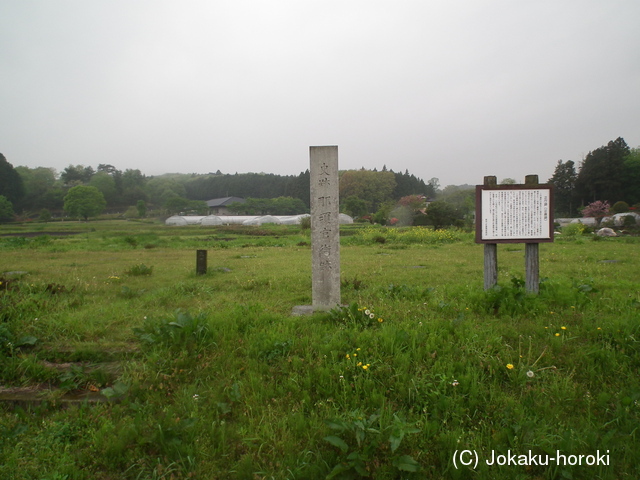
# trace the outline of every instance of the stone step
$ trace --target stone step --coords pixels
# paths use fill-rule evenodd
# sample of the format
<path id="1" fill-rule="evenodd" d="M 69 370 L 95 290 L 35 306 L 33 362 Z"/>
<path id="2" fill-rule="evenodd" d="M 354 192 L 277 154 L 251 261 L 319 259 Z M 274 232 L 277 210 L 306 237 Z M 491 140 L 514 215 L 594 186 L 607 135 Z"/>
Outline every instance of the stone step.
<path id="1" fill-rule="evenodd" d="M 74 405 L 79 405 L 85 403 L 94 404 L 112 401 L 99 391 L 81 390 L 64 392 L 59 389 L 42 385 L 37 386 L 19 387 L 6 387 L 0 386 L 0 403 L 15 407 L 27 407 L 39 405 L 46 403 L 57 406 L 64 407 Z"/>
<path id="2" fill-rule="evenodd" d="M 87 363 L 103 363 L 114 362 L 134 358 L 138 356 L 140 352 L 137 345 L 121 344 L 116 344 L 107 346 L 99 343 L 84 343 L 73 345 L 49 345 L 37 347 L 32 351 L 37 354 L 39 358 L 50 361 L 54 363 L 74 362 Z"/>
<path id="3" fill-rule="evenodd" d="M 73 376 L 77 374 L 77 387 L 71 389 L 58 387 L 58 380 L 52 383 L 21 386 L 6 386 L 0 385 L 0 403 L 16 407 L 27 407 L 39 405 L 46 403 L 52 405 L 63 407 L 82 403 L 95 404 L 113 401 L 102 393 L 102 389 L 92 384 L 91 376 L 101 371 L 101 379 L 96 385 L 111 386 L 121 374 L 123 361 L 134 358 L 138 353 L 137 347 L 129 345 L 119 345 L 101 349 L 94 344 L 84 344 L 72 346 L 44 346 L 31 350 L 31 354 L 36 354 L 40 364 L 46 368 L 53 371 L 62 377 L 66 374 L 71 374 L 72 381 L 76 381 Z M 61 377 L 60 384 L 64 381 Z"/>
<path id="4" fill-rule="evenodd" d="M 40 363 L 46 368 L 62 373 L 69 372 L 76 368 L 87 374 L 101 370 L 110 377 L 117 377 L 121 373 L 122 367 L 122 363 L 119 361 L 114 361 L 94 363 L 90 362 L 65 362 L 61 363 L 57 362 L 51 362 L 43 359 Z"/>

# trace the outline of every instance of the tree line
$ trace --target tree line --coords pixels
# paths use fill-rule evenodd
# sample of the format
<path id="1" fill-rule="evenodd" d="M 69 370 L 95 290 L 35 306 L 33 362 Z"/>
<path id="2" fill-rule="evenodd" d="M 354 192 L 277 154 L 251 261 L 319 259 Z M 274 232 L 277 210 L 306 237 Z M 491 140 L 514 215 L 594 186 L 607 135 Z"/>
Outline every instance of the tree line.
<path id="1" fill-rule="evenodd" d="M 558 161 L 553 176 L 547 181 L 554 186 L 556 217 L 571 217 L 577 215 L 586 206 L 595 202 L 601 202 L 613 205 L 617 203 L 622 203 L 634 208 L 640 207 L 640 148 L 630 148 L 622 137 L 618 137 L 605 145 L 589 152 L 576 168 L 574 160 Z"/>
<path id="2" fill-rule="evenodd" d="M 99 208 L 90 210 L 91 216 L 104 210 L 110 213 L 130 212 L 131 216 L 152 210 L 162 214 L 174 214 L 183 212 L 207 214 L 206 200 L 233 196 L 250 199 L 245 207 L 238 206 L 238 212 L 261 211 L 276 214 L 305 213 L 310 209 L 310 174 L 308 170 L 297 175 L 281 175 L 260 173 L 224 174 L 220 172 L 205 174 L 168 174 L 156 176 L 147 176 L 137 169 L 121 170 L 112 165 L 100 164 L 95 168 L 83 165 L 70 165 L 58 174 L 54 169 L 45 167 L 30 168 L 23 166 L 15 167 L 0 153 L 0 221 L 9 221 L 17 215 L 21 218 L 34 218 L 40 216 L 70 214 L 66 205 L 72 190 L 75 205 L 82 203 L 78 198 L 78 192 L 92 192 L 88 198 L 95 202 L 95 191 L 100 194 Z M 382 204 L 395 201 L 406 195 L 416 194 L 434 197 L 439 186 L 436 178 L 427 182 L 408 172 L 394 172 L 383 167 L 381 171 L 364 169 L 341 171 L 341 198 L 357 197 L 364 203 L 366 212 L 375 212 Z M 71 207 L 77 216 L 86 217 L 86 208 L 80 213 Z M 304 210 L 292 213 L 293 209 Z M 80 189 L 74 187 L 90 187 Z"/>
<path id="3" fill-rule="evenodd" d="M 31 168 L 20 166 L 15 168 L 0 153 L 0 221 L 10 221 L 17 215 L 23 219 L 70 213 L 82 217 L 104 210 L 111 213 L 127 213 L 131 216 L 140 216 L 152 209 L 158 214 L 207 213 L 206 200 L 233 196 L 247 198 L 247 205 L 235 205 L 237 213 L 262 212 L 273 214 L 306 213 L 310 207 L 310 174 L 308 170 L 297 175 L 281 175 L 260 173 L 224 174 L 220 172 L 205 174 L 168 174 L 157 176 L 147 176 L 137 169 L 120 170 L 112 165 L 100 164 L 95 168 L 83 165 L 69 165 L 58 175 L 54 169 L 45 167 Z M 429 223 L 435 226 L 468 224 L 473 217 L 474 199 L 472 186 L 440 188 L 437 177 L 425 181 L 408 172 L 395 172 L 384 167 L 380 171 L 364 169 L 340 171 L 341 210 L 350 215 L 384 223 L 392 219 L 404 224 Z M 553 175 L 548 181 L 555 189 L 555 217 L 575 216 L 586 206 L 597 201 L 640 208 L 640 148 L 632 148 L 620 137 L 592 151 L 577 165 L 573 160 L 559 160 Z M 71 205 L 83 205 L 82 195 L 78 200 L 78 188 L 70 198 L 69 191 L 80 186 L 90 188 L 81 192 L 98 203 L 97 208 L 79 211 Z M 515 183 L 510 178 L 501 183 Z M 429 202 L 429 216 L 425 210 Z"/>

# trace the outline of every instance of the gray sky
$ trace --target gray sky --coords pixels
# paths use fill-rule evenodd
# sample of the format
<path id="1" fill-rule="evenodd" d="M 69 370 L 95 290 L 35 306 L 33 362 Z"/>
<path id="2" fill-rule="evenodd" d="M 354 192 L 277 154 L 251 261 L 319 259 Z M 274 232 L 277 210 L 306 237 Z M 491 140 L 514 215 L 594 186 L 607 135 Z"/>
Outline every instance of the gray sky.
<path id="1" fill-rule="evenodd" d="M 441 185 L 482 183 L 484 174 L 523 181 L 526 174 L 537 174 L 546 182 L 560 159 L 579 161 L 590 151 L 621 135 L 631 147 L 640 146 L 640 0 L 353 0 L 138 0 L 1 0 L 0 9 L 0 150 L 14 166 L 53 167 L 59 172 L 70 164 L 111 164 L 120 169 L 136 168 L 148 175 L 167 173 L 250 172 L 297 174 L 309 167 L 309 145 L 339 145 L 340 169 L 367 168 L 406 170 L 426 180 L 438 177 Z"/>

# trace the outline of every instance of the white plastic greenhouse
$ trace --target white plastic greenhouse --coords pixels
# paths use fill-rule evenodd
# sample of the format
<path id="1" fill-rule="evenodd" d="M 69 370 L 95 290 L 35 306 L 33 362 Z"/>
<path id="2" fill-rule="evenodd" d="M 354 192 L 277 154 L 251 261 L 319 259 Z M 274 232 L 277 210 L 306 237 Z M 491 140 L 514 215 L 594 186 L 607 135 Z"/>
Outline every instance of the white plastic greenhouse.
<path id="1" fill-rule="evenodd" d="M 197 225 L 209 226 L 224 225 L 260 225 L 269 223 L 274 224 L 282 224 L 291 225 L 300 224 L 303 218 L 310 217 L 309 213 L 300 215 L 278 216 L 218 216 L 214 215 L 204 216 L 173 216 L 168 218 L 165 222 L 166 225 L 174 226 Z M 339 214 L 339 224 L 348 224 L 353 223 L 353 218 L 345 214 Z"/>
<path id="2" fill-rule="evenodd" d="M 204 217 L 201 222 L 201 225 L 208 226 L 222 225 L 223 223 L 222 218 L 219 216 L 214 215 L 211 215 Z"/>
<path id="3" fill-rule="evenodd" d="M 241 224 L 243 225 L 260 225 L 269 223 L 272 224 L 280 224 L 282 223 L 279 218 L 274 216 L 267 215 L 253 218 L 252 219 L 248 219 Z"/>
<path id="4" fill-rule="evenodd" d="M 178 226 L 183 226 L 188 224 L 186 219 L 184 217 L 180 216 L 174 216 L 167 218 L 165 222 L 165 225 Z"/>
<path id="5" fill-rule="evenodd" d="M 351 216 L 341 213 L 339 215 L 339 224 L 353 224 L 354 222 L 353 218 Z"/>

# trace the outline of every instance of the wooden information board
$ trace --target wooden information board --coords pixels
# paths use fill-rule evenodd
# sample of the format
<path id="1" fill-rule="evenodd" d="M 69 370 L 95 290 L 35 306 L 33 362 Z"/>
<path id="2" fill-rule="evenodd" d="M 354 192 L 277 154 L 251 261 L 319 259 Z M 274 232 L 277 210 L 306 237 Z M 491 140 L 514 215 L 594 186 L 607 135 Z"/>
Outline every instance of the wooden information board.
<path id="1" fill-rule="evenodd" d="M 505 185 L 493 186 L 477 185 L 476 190 L 476 243 L 537 243 L 553 241 L 553 188 L 549 185 Z"/>

